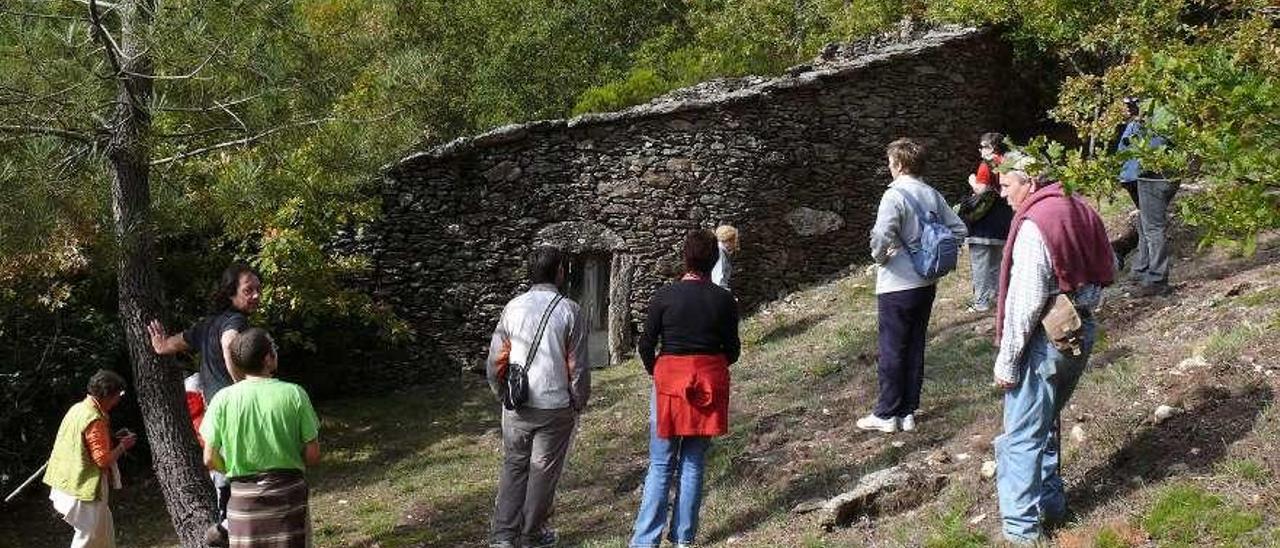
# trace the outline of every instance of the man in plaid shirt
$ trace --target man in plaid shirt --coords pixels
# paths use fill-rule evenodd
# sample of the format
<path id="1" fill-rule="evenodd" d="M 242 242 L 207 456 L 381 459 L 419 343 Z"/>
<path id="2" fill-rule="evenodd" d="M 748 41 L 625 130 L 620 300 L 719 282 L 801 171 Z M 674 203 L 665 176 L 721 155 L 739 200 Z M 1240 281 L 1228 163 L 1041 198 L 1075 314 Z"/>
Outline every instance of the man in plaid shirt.
<path id="1" fill-rule="evenodd" d="M 1061 184 L 1028 174 L 1035 168 L 1032 158 L 1012 152 L 1006 159 L 1007 171 L 1000 176 L 1001 194 L 1016 211 L 1002 261 L 997 320 L 998 355 L 993 369 L 995 384 L 1004 390 L 1003 434 L 996 439 L 997 487 L 1005 537 L 1015 544 L 1034 544 L 1040 538 L 1042 524 L 1065 518 L 1066 506 L 1062 480 L 1058 472 L 1060 443 L 1058 415 L 1072 393 L 1087 362 L 1094 339 L 1095 325 L 1092 314 L 1101 302 L 1102 288 L 1114 281 L 1114 256 L 1102 222 L 1096 212 L 1081 200 L 1066 194 Z M 1049 340 L 1041 321 L 1059 294 L 1067 294 L 1081 319 L 1079 354 L 1063 353 Z"/>

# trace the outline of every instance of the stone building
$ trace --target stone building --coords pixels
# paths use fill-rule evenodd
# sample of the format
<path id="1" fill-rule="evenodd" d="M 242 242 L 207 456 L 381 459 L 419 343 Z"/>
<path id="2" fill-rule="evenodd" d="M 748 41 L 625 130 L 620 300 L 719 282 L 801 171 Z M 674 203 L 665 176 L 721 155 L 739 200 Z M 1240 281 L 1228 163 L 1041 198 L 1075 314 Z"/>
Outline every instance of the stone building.
<path id="1" fill-rule="evenodd" d="M 952 28 L 919 33 L 903 41 L 882 40 L 846 47 L 828 46 L 822 56 L 779 77 L 720 80 L 682 90 L 625 111 L 507 126 L 408 156 L 384 169 L 382 218 L 357 239 L 373 261 L 367 289 L 410 322 L 416 331 L 417 349 L 430 368 L 479 365 L 504 302 L 525 288 L 524 257 L 534 244 L 556 244 L 573 255 L 568 294 L 582 304 L 593 329 L 593 363 L 616 362 L 630 354 L 651 292 L 674 276 L 685 231 L 728 223 L 741 229 L 741 250 L 734 262 L 734 290 L 745 310 L 806 284 L 824 280 L 868 258 L 867 236 L 888 176 L 883 147 L 902 135 L 921 139 L 930 151 L 926 179 L 956 200 L 978 160 L 976 141 L 981 132 L 1025 127 L 1032 117 L 1009 89 L 1009 52 L 990 31 Z"/>

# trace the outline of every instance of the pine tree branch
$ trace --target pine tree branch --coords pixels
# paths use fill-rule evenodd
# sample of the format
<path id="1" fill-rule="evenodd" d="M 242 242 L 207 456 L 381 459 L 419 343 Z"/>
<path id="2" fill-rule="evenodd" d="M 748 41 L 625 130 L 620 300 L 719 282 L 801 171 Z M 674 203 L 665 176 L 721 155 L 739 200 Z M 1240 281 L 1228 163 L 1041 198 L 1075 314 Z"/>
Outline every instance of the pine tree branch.
<path id="1" fill-rule="evenodd" d="M 92 7 L 96 4 L 100 6 L 104 7 L 108 10 L 103 13 L 109 13 L 118 9 L 120 7 L 116 4 L 107 2 L 103 2 L 94 0 L 74 0 L 80 3 Z"/>
<path id="2" fill-rule="evenodd" d="M 96 141 L 92 135 L 80 132 L 51 127 L 16 125 L 0 125 L 0 132 L 16 134 L 31 134 L 55 136 L 79 142 L 92 144 Z"/>
<path id="3" fill-rule="evenodd" d="M 97 0 L 87 0 L 91 25 L 94 30 L 93 34 L 102 42 L 106 50 L 107 57 L 115 72 L 115 77 L 126 92 L 132 106 L 139 111 L 144 110 L 145 106 L 138 101 L 129 79 L 124 77 L 127 73 L 119 59 L 123 52 L 102 23 L 97 8 Z M 112 4 L 110 9 L 116 9 Z"/>
<path id="4" fill-rule="evenodd" d="M 152 161 L 150 165 L 154 166 L 166 164 L 215 151 L 240 146 L 248 145 L 280 132 L 301 127 L 319 125 L 324 123 L 337 121 L 362 124 L 384 120 L 396 115 L 408 108 L 401 106 L 378 116 L 364 119 L 341 119 L 337 117 L 331 116 L 290 123 L 265 130 L 250 136 L 203 147 L 164 158 Z"/>
<path id="5" fill-rule="evenodd" d="M 18 11 L 0 8 L 0 14 L 6 14 L 21 17 L 70 21 L 79 21 L 82 20 L 78 17 L 58 15 L 27 12 Z"/>
<path id="6" fill-rule="evenodd" d="M 183 75 L 150 75 L 142 74 L 126 71 L 124 73 L 132 77 L 154 80 L 182 80 L 193 79 L 199 72 L 205 68 L 215 55 L 219 53 L 225 40 L 221 41 L 197 67 L 187 74 Z"/>
<path id="7" fill-rule="evenodd" d="M 162 165 L 228 148 L 248 145 L 280 132 L 301 127 L 317 125 L 334 120 L 334 117 L 325 117 L 291 123 L 272 128 L 247 137 L 219 143 L 176 154 L 172 156 L 152 161 L 150 165 L 155 166 Z"/>

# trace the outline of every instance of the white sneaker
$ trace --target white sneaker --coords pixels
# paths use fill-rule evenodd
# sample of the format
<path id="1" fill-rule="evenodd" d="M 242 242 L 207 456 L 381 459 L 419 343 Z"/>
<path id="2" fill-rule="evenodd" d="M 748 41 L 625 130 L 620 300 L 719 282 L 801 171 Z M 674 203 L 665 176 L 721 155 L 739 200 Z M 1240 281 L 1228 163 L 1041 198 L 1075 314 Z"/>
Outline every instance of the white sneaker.
<path id="1" fill-rule="evenodd" d="M 910 432 L 915 430 L 916 426 L 915 421 L 914 414 L 910 414 L 906 416 L 901 418 L 901 430 L 905 432 Z"/>
<path id="2" fill-rule="evenodd" d="M 882 419 L 878 417 L 873 413 L 856 421 L 856 425 L 859 429 L 878 431 L 889 433 L 898 432 L 898 420 L 895 416 L 887 419 Z"/>

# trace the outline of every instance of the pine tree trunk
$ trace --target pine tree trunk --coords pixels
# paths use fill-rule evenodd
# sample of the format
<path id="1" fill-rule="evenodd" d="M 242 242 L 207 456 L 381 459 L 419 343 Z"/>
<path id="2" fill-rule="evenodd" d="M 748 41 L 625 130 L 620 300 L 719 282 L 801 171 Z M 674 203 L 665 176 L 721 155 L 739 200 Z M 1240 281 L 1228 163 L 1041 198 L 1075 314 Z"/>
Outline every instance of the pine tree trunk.
<path id="1" fill-rule="evenodd" d="M 152 64 L 144 42 L 155 10 L 154 0 L 125 0 L 117 2 L 121 24 L 119 61 L 124 72 L 119 77 L 116 108 L 111 124 L 107 153 L 112 169 L 112 205 L 118 257 L 119 312 L 133 366 L 134 380 L 152 456 L 153 469 L 159 481 L 171 520 L 183 546 L 204 546 L 204 530 L 214 521 L 215 505 L 212 486 L 199 455 L 199 450 L 182 398 L 181 380 L 170 359 L 154 354 L 145 325 L 149 320 L 159 318 L 163 296 L 155 266 L 149 192 L 150 124 L 149 102 L 152 94 Z"/>

